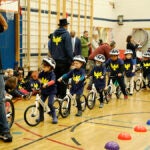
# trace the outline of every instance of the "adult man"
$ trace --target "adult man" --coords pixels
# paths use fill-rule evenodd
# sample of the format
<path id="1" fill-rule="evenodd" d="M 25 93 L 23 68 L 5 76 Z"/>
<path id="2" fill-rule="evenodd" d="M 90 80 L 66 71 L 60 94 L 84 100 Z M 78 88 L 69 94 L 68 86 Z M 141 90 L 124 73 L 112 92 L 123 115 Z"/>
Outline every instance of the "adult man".
<path id="1" fill-rule="evenodd" d="M 99 54 L 103 54 L 105 56 L 106 60 L 110 57 L 109 53 L 114 47 L 115 49 L 116 44 L 113 40 L 110 44 L 110 45 L 106 43 L 104 43 L 97 48 L 89 57 L 88 59 L 91 60 L 93 60 L 96 55 Z"/>
<path id="2" fill-rule="evenodd" d="M 73 54 L 74 56 L 79 55 L 81 55 L 81 42 L 79 38 L 75 36 L 75 31 L 72 30 L 70 33 L 71 37 L 72 45 L 73 50 Z"/>
<path id="3" fill-rule="evenodd" d="M 81 36 L 81 45 L 82 49 L 81 51 L 82 57 L 83 55 L 86 59 L 87 60 L 89 54 L 89 50 L 91 43 L 89 41 L 88 35 L 88 31 L 84 31 L 83 34 L 83 36 Z"/>
<path id="4" fill-rule="evenodd" d="M 6 116 L 4 104 L 3 100 L 5 97 L 5 86 L 4 81 L 2 68 L 1 53 L 0 54 L 0 139 L 1 139 L 5 142 L 10 142 L 12 141 L 12 137 L 10 133 L 10 132 L 6 118 Z M 0 14 L 0 33 L 6 30 L 7 30 L 8 26 L 7 23 L 1 13 Z"/>
<path id="5" fill-rule="evenodd" d="M 55 30 L 52 36 L 52 41 L 51 39 L 49 50 L 50 48 L 50 54 L 54 59 L 56 62 L 56 66 L 55 71 L 56 77 L 57 79 L 63 75 L 64 74 L 68 72 L 73 58 L 73 54 L 71 41 L 71 37 L 68 31 L 67 32 L 68 24 L 67 19 L 60 19 L 59 22 L 59 28 Z M 65 96 L 66 92 L 66 86 L 62 81 L 61 83 L 57 82 L 57 96 L 61 98 L 63 98 Z"/>

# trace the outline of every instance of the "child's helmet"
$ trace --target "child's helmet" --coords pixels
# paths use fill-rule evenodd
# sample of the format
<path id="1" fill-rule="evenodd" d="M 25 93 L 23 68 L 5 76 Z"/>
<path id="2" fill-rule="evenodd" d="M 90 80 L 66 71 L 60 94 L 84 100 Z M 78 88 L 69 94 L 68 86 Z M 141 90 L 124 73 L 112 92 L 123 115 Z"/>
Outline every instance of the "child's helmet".
<path id="1" fill-rule="evenodd" d="M 52 67 L 54 68 L 52 69 L 55 69 L 56 63 L 54 59 L 50 57 L 46 57 L 48 58 L 43 58 L 43 61 L 47 63 Z"/>
<path id="2" fill-rule="evenodd" d="M 126 55 L 127 54 L 133 54 L 132 50 L 128 49 L 127 49 L 124 54 Z"/>
<path id="3" fill-rule="evenodd" d="M 145 52 L 143 55 L 143 57 L 150 58 L 150 53 L 149 52 Z"/>
<path id="4" fill-rule="evenodd" d="M 112 55 L 119 55 L 119 50 L 115 49 L 112 49 L 109 54 Z"/>
<path id="5" fill-rule="evenodd" d="M 95 56 L 94 59 L 94 60 L 102 62 L 105 62 L 105 56 L 101 54 L 99 54 Z"/>
<path id="6" fill-rule="evenodd" d="M 79 61 L 85 63 L 86 63 L 86 62 L 85 58 L 81 55 L 76 55 L 73 59 L 73 61 Z"/>

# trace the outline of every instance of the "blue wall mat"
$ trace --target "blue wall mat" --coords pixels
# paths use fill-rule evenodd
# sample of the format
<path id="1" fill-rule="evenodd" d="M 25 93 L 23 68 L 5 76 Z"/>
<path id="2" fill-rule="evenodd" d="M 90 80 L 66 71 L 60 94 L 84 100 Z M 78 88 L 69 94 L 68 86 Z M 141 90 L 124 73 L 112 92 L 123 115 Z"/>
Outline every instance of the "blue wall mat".
<path id="1" fill-rule="evenodd" d="M 12 21 L 6 19 L 8 24 L 8 30 L 0 34 L 0 49 L 2 57 L 2 61 L 3 69 L 12 68 L 14 68 L 15 58 L 15 22 L 14 20 Z M 3 12 L 3 16 L 6 18 L 5 12 L 4 14 Z"/>

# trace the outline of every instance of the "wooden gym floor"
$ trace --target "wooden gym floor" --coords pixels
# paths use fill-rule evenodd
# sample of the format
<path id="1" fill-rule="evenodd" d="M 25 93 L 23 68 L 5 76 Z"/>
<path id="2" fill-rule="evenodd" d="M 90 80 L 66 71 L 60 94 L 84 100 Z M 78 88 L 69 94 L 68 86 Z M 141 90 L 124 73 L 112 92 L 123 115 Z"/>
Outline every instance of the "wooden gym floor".
<path id="1" fill-rule="evenodd" d="M 75 116 L 76 110 L 74 106 L 72 106 L 71 115 L 67 118 L 63 118 L 59 117 L 59 123 L 56 125 L 51 124 L 51 119 L 46 113 L 44 123 L 40 123 L 37 127 L 31 127 L 27 125 L 24 121 L 23 117 L 24 111 L 26 107 L 34 103 L 34 97 L 30 100 L 21 100 L 14 102 L 16 111 L 15 122 L 11 128 L 11 132 L 13 136 L 13 143 L 4 143 L 0 140 L 0 149 L 13 150 L 11 149 L 18 150 L 42 150 L 40 149 L 47 150 L 104 150 L 104 147 L 107 142 L 112 141 L 116 142 L 120 145 L 120 150 L 150 150 L 150 127 L 146 123 L 150 118 L 150 94 L 149 90 L 144 91 L 136 92 L 133 96 L 129 96 L 129 100 L 124 100 L 122 95 L 120 100 L 116 100 L 115 95 L 109 104 L 105 104 L 104 108 L 100 109 L 98 100 L 93 110 L 86 109 L 81 118 Z M 125 132 L 130 134 L 132 138 L 131 140 L 119 140 L 118 135 L 123 132 Z M 147 132 L 134 132 L 134 126 L 141 125 L 147 127 Z"/>

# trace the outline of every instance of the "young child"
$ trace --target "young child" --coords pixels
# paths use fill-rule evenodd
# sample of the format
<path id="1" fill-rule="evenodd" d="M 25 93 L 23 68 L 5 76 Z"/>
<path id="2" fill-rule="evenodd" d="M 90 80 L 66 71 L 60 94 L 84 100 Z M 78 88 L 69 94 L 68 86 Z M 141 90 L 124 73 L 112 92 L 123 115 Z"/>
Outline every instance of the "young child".
<path id="1" fill-rule="evenodd" d="M 129 87 L 130 91 L 129 90 L 131 96 L 132 94 L 133 96 L 134 83 L 134 79 L 135 67 L 132 57 L 133 52 L 131 50 L 127 49 L 124 54 L 125 54 L 124 66 L 125 72 L 125 82 L 128 89 Z"/>
<path id="2" fill-rule="evenodd" d="M 13 76 L 9 78 L 5 81 L 5 88 L 6 92 L 12 96 L 14 98 L 19 98 L 17 97 L 26 99 L 30 96 L 27 94 L 25 94 L 18 90 L 17 86 L 18 84 L 18 78 L 14 76 Z"/>
<path id="3" fill-rule="evenodd" d="M 70 91 L 72 95 L 75 94 L 76 94 L 76 99 L 78 112 L 77 112 L 76 116 L 82 116 L 82 112 L 80 98 L 83 92 L 84 87 L 85 71 L 83 68 L 83 67 L 86 62 L 85 58 L 83 56 L 79 55 L 78 55 L 74 57 L 73 60 L 74 69 L 73 69 L 67 73 L 63 75 L 63 76 L 58 79 L 59 82 L 63 81 L 61 80 L 72 78 L 72 86 L 70 90 Z"/>
<path id="4" fill-rule="evenodd" d="M 39 78 L 41 82 L 41 98 L 44 103 L 48 97 L 48 105 L 51 111 L 50 112 L 51 116 L 52 114 L 52 123 L 57 125 L 58 121 L 56 114 L 55 109 L 53 105 L 54 99 L 55 96 L 57 91 L 55 81 L 56 83 L 56 77 L 53 70 L 54 70 L 56 65 L 55 61 L 51 58 L 50 57 L 48 58 L 44 58 L 42 64 L 42 72 L 39 73 Z M 42 106 L 39 107 L 40 113 L 40 118 L 36 121 L 44 121 L 44 111 Z"/>
<path id="5" fill-rule="evenodd" d="M 141 63 L 142 59 L 143 52 L 142 51 L 142 46 L 140 44 L 137 48 L 136 52 L 136 56 L 137 60 L 135 61 L 137 61 L 137 65 Z"/>
<path id="6" fill-rule="evenodd" d="M 121 86 L 121 90 L 124 95 L 124 99 L 128 99 L 128 98 L 125 87 L 124 78 L 124 74 L 123 76 L 124 70 L 124 64 L 122 60 L 118 58 L 119 52 L 120 51 L 116 49 L 112 49 L 110 52 L 110 57 L 106 62 L 106 68 L 109 67 L 110 69 L 110 76 L 113 76 L 117 78 L 113 79 L 115 78 L 112 79 L 113 83 L 117 80 L 117 83 L 118 81 L 120 88 Z"/>
<path id="7" fill-rule="evenodd" d="M 32 92 L 32 95 L 35 95 L 39 93 L 40 91 L 41 84 L 38 78 L 38 71 L 32 71 L 30 80 L 29 81 L 29 88 L 30 86 L 29 91 Z"/>
<path id="8" fill-rule="evenodd" d="M 94 57 L 95 63 L 95 64 L 94 68 L 93 68 L 88 76 L 88 77 L 91 76 L 92 76 L 92 79 L 96 89 L 100 96 L 100 108 L 103 108 L 104 103 L 103 100 L 103 91 L 106 85 L 105 80 L 106 69 L 104 65 L 103 64 L 105 61 L 105 56 L 101 54 L 99 54 Z"/>
<path id="9" fill-rule="evenodd" d="M 143 88 L 146 88 L 146 83 L 145 82 L 147 78 L 148 80 L 148 85 L 150 89 L 150 53 L 149 52 L 145 52 L 143 55 L 143 61 L 141 63 L 142 70 L 143 72 L 143 76 L 144 80 L 145 80 L 143 84 Z"/>

